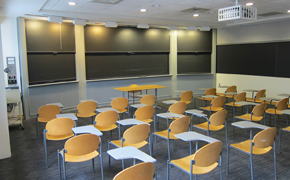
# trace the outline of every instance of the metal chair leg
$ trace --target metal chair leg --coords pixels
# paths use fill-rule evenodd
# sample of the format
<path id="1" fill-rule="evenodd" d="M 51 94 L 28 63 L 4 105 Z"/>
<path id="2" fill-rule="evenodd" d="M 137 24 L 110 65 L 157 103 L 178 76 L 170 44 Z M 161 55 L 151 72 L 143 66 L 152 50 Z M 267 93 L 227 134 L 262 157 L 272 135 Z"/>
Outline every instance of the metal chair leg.
<path id="1" fill-rule="evenodd" d="M 101 171 L 102 180 L 104 179 L 103 174 L 103 166 L 102 155 L 99 155 L 100 157 Z"/>
<path id="2" fill-rule="evenodd" d="M 274 154 L 274 170 L 275 176 L 275 180 L 277 180 L 277 175 L 276 162 L 276 144 L 274 140 L 274 145 L 272 146 L 274 146 L 273 150 Z"/>
<path id="3" fill-rule="evenodd" d="M 93 174 L 95 174 L 94 167 L 94 158 L 92 158 L 92 162 Z"/>
<path id="4" fill-rule="evenodd" d="M 223 178 L 222 173 L 222 154 L 221 152 L 220 159 L 220 180 L 224 179 Z"/>
<path id="5" fill-rule="evenodd" d="M 280 153 L 281 141 L 281 136 L 282 128 L 280 128 L 279 131 L 279 142 L 278 153 Z"/>
<path id="6" fill-rule="evenodd" d="M 170 161 L 171 160 L 170 155 L 170 139 L 166 140 L 169 142 L 167 142 L 168 148 L 168 160 Z"/>
<path id="7" fill-rule="evenodd" d="M 44 129 L 43 136 L 44 148 L 45 158 L 46 164 L 46 168 L 48 168 L 48 161 L 47 152 L 46 139 L 46 129 Z"/>
<path id="8" fill-rule="evenodd" d="M 250 155 L 250 160 L 251 174 L 251 179 L 254 180 L 253 175 L 253 166 L 252 153 Z"/>
<path id="9" fill-rule="evenodd" d="M 229 144 L 227 144 L 227 158 L 226 171 L 227 176 L 229 172 Z"/>
<path id="10" fill-rule="evenodd" d="M 61 169 L 60 156 L 59 150 L 57 150 L 57 154 L 58 164 L 59 175 L 59 179 L 61 180 Z"/>
<path id="11" fill-rule="evenodd" d="M 169 180 L 169 176 L 170 164 L 169 165 L 170 161 L 168 159 L 167 164 L 167 180 Z"/>
<path id="12" fill-rule="evenodd" d="M 36 117 L 36 129 L 37 139 L 39 137 L 38 132 L 38 119 Z"/>

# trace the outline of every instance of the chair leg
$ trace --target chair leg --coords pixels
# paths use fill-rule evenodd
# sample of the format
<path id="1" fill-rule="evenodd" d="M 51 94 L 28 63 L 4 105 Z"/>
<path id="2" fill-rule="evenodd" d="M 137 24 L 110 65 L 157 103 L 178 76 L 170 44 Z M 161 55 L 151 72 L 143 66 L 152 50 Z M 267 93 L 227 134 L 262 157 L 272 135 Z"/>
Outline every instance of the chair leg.
<path id="1" fill-rule="evenodd" d="M 36 129 L 37 139 L 39 137 L 38 132 L 38 119 L 36 117 Z"/>
<path id="2" fill-rule="evenodd" d="M 222 154 L 221 152 L 220 159 L 220 167 L 219 165 L 220 169 L 220 180 L 224 179 L 223 178 L 222 173 Z"/>
<path id="3" fill-rule="evenodd" d="M 172 152 L 174 152 L 174 140 L 172 138 Z"/>
<path id="4" fill-rule="evenodd" d="M 228 144 L 228 140 L 227 131 L 227 126 L 225 126 L 225 130 L 226 138 L 226 144 Z"/>
<path id="5" fill-rule="evenodd" d="M 233 106 L 233 120 L 235 117 L 235 106 Z"/>
<path id="6" fill-rule="evenodd" d="M 103 166 L 102 155 L 99 155 L 100 157 L 101 171 L 102 180 L 104 179 L 103 174 Z"/>
<path id="7" fill-rule="evenodd" d="M 229 144 L 227 144 L 227 158 L 226 171 L 227 176 L 229 172 Z"/>
<path id="8" fill-rule="evenodd" d="M 170 155 L 170 139 L 167 140 L 168 150 L 168 160 L 170 161 L 171 160 Z"/>
<path id="9" fill-rule="evenodd" d="M 66 173 L 65 160 L 64 155 L 63 157 L 63 175 L 64 173 L 63 177 L 64 175 L 64 180 L 66 180 Z"/>
<path id="10" fill-rule="evenodd" d="M 93 174 L 95 174 L 94 167 L 94 158 L 92 158 L 92 162 Z"/>
<path id="11" fill-rule="evenodd" d="M 280 128 L 279 131 L 279 142 L 278 153 L 280 153 L 281 141 L 281 136 L 282 128 Z"/>
<path id="12" fill-rule="evenodd" d="M 233 127 L 233 137 L 235 137 L 235 126 L 231 126 Z M 234 117 L 233 122 L 235 122 L 235 118 Z"/>
<path id="13" fill-rule="evenodd" d="M 112 130 L 110 130 L 110 141 L 112 141 Z"/>
<path id="14" fill-rule="evenodd" d="M 253 166 L 252 153 L 250 155 L 250 161 L 251 175 L 251 179 L 254 180 L 253 175 Z"/>
<path id="15" fill-rule="evenodd" d="M 275 127 L 277 127 L 276 124 L 276 114 L 274 115 Z"/>
<path id="16" fill-rule="evenodd" d="M 46 130 L 44 130 L 43 135 L 44 148 L 45 158 L 46 164 L 46 168 L 48 168 L 48 163 L 47 152 L 46 139 Z"/>
<path id="17" fill-rule="evenodd" d="M 57 150 L 57 154 L 58 164 L 59 175 L 59 179 L 61 180 L 61 168 L 60 157 L 59 150 Z"/>
<path id="18" fill-rule="evenodd" d="M 274 170 L 275 176 L 275 180 L 277 180 L 277 176 L 276 163 L 276 144 L 274 140 L 274 145 L 272 146 L 274 146 L 273 150 L 274 154 Z"/>
<path id="19" fill-rule="evenodd" d="M 190 152 L 190 156 L 192 153 L 192 143 L 193 142 L 189 141 Z"/>
<path id="20" fill-rule="evenodd" d="M 167 180 L 169 180 L 169 176 L 170 164 L 169 163 L 170 161 L 168 159 L 167 164 Z"/>

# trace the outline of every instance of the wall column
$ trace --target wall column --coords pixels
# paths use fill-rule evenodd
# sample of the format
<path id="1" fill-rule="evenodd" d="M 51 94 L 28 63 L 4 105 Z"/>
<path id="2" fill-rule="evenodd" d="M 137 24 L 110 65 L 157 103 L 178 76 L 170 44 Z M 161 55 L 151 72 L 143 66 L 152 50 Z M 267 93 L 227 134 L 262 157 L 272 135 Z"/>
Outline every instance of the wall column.
<path id="1" fill-rule="evenodd" d="M 216 53 L 217 37 L 217 29 L 212 29 L 212 48 L 211 63 L 211 72 L 213 75 L 213 83 L 212 87 L 216 87 Z"/>
<path id="2" fill-rule="evenodd" d="M 173 75 L 172 76 L 171 89 L 171 96 L 173 97 L 177 96 L 174 94 L 176 94 L 175 92 L 177 89 L 177 30 L 172 30 L 168 33 L 170 33 L 170 47 L 169 64 L 169 74 Z"/>

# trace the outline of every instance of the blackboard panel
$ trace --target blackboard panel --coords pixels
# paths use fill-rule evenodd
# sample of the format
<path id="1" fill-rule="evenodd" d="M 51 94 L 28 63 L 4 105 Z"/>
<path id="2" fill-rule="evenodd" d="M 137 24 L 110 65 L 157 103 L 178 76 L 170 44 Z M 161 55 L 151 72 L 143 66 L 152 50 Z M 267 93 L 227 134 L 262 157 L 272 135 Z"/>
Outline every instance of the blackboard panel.
<path id="1" fill-rule="evenodd" d="M 178 33 L 177 38 L 178 44 L 178 52 L 187 51 L 191 52 L 194 51 L 212 51 L 212 31 L 191 31 L 179 30 Z"/>
<path id="2" fill-rule="evenodd" d="M 64 81 L 69 81 L 76 80 L 75 65 L 75 55 L 74 53 L 72 54 L 59 54 L 55 55 L 51 54 L 27 54 L 28 62 L 29 84 L 29 85 L 47 83 L 57 82 Z"/>
<path id="3" fill-rule="evenodd" d="M 87 80 L 102 78 L 121 77 L 131 76 L 154 75 L 169 74 L 169 60 L 168 62 L 169 57 L 168 53 L 166 54 L 136 54 L 132 55 L 122 54 L 86 54 L 86 76 Z"/>
<path id="4" fill-rule="evenodd" d="M 276 62 L 275 63 L 276 55 L 276 43 L 262 43 L 260 44 L 250 44 L 228 45 L 221 45 L 217 46 L 217 73 L 241 74 L 247 75 L 270 76 L 275 76 L 275 72 Z"/>
<path id="5" fill-rule="evenodd" d="M 57 23 L 53 23 L 45 21 L 35 20 L 28 20 L 27 18 L 26 23 L 26 35 L 27 51 L 75 51 L 75 45 L 74 26 L 73 24 L 63 23 L 61 24 Z M 60 36 L 60 31 L 61 33 L 61 39 Z M 62 46 L 61 44 L 62 41 Z"/>
<path id="6" fill-rule="evenodd" d="M 177 70 L 178 74 L 200 73 L 211 73 L 211 54 L 179 54 L 178 57 L 178 66 Z"/>
<path id="7" fill-rule="evenodd" d="M 85 29 L 85 44 L 86 52 L 91 51 L 137 51 L 148 52 L 169 51 L 169 31 L 162 29 L 142 29 L 122 27 L 114 28 L 109 28 L 97 26 L 88 25 L 84 27 Z"/>
<path id="8" fill-rule="evenodd" d="M 290 42 L 280 42 L 278 43 L 277 44 L 277 59 L 276 76 L 279 77 L 290 77 L 289 69 L 290 65 Z"/>

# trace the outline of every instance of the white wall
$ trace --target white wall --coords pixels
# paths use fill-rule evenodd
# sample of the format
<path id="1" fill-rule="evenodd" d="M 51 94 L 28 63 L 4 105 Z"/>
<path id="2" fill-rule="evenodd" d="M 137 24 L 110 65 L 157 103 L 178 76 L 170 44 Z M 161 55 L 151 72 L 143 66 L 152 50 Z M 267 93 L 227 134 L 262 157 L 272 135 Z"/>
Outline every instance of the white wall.
<path id="1" fill-rule="evenodd" d="M 290 41 L 290 20 L 286 21 L 282 21 L 255 25 L 250 25 L 239 27 L 231 27 L 219 29 L 217 31 L 217 45 L 233 44 L 254 43 L 267 42 L 271 42 Z M 218 85 L 237 85 L 238 93 L 245 89 L 266 89 L 266 95 L 269 97 L 277 97 L 277 94 L 282 93 L 290 93 L 290 78 L 280 78 L 260 76 L 239 75 L 231 74 L 226 74 L 216 73 L 216 86 L 218 92 L 222 92 L 226 89 L 218 88 Z M 246 95 L 249 97 L 252 95 L 248 94 Z M 262 67 L 256 67 L 259 68 L 264 68 Z"/>

